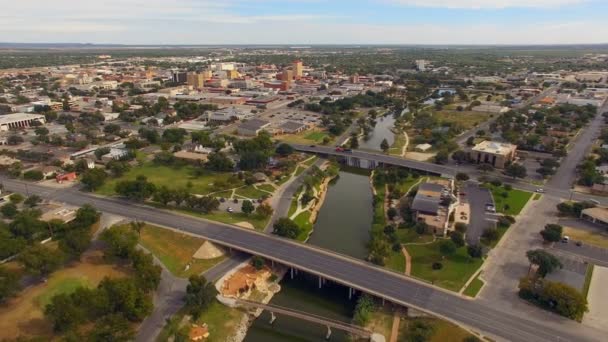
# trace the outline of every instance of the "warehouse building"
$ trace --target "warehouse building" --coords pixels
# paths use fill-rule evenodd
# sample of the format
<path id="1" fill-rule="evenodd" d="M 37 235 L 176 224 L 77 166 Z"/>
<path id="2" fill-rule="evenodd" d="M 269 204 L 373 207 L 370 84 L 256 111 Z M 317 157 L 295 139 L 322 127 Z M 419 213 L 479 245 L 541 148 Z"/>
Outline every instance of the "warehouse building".
<path id="1" fill-rule="evenodd" d="M 44 124 L 46 123 L 44 115 L 33 114 L 19 113 L 12 114 L 0 115 L 0 131 L 7 131 L 11 129 L 18 129 L 27 128 L 32 126 L 34 122 L 38 122 L 40 124 Z"/>

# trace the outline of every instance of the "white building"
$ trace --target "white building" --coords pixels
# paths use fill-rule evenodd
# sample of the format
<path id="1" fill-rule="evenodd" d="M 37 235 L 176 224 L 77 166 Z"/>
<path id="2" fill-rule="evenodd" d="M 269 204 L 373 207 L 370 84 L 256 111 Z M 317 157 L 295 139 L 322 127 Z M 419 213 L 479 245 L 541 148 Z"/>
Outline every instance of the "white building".
<path id="1" fill-rule="evenodd" d="M 13 114 L 0 115 L 0 131 L 7 131 L 11 129 L 27 128 L 31 126 L 34 121 L 44 124 L 46 123 L 44 115 L 33 114 L 19 113 Z"/>

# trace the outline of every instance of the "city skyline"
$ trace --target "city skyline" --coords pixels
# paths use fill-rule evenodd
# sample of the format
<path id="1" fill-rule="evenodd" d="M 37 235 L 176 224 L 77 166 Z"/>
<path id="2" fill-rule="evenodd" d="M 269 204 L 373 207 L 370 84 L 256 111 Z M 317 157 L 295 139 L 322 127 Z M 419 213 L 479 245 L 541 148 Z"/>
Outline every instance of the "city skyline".
<path id="1" fill-rule="evenodd" d="M 243 1 L 233 0 L 220 3 L 208 1 L 180 0 L 168 4 L 160 0 L 144 1 L 137 0 L 125 1 L 110 0 L 103 3 L 75 3 L 65 0 L 49 3 L 38 1 L 15 3 L 2 0 L 3 11 L 0 17 L 0 42 L 48 43 L 59 42 L 109 44 L 427 44 L 495 44 L 499 45 L 536 44 L 599 44 L 607 42 L 608 28 L 602 24 L 601 14 L 608 12 L 608 4 L 595 0 L 506 0 L 492 1 L 470 0 L 455 1 L 441 0 L 423 1 L 419 0 L 333 1 L 300 0 L 283 2 L 272 0 Z"/>

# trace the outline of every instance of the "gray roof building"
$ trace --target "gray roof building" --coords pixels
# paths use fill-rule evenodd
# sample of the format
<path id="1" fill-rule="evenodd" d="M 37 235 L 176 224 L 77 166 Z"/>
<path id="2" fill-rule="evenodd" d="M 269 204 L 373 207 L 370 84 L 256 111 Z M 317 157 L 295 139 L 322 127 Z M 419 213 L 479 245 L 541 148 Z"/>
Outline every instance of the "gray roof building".
<path id="1" fill-rule="evenodd" d="M 441 194 L 444 188 L 441 184 L 424 183 L 419 186 L 418 191 L 413 201 L 412 206 L 412 210 L 428 214 L 432 214 L 436 215 L 439 209 L 441 202 Z"/>

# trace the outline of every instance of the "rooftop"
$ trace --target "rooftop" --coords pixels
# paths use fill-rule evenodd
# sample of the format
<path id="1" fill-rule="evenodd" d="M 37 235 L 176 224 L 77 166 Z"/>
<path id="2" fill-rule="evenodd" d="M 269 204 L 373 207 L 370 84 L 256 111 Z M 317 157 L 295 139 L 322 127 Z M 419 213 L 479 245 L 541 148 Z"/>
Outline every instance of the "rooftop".
<path id="1" fill-rule="evenodd" d="M 603 222 L 608 222 L 608 208 L 595 207 L 594 208 L 590 208 L 582 210 L 582 214 L 599 220 Z"/>
<path id="2" fill-rule="evenodd" d="M 11 123 L 17 121 L 27 120 L 38 119 L 44 119 L 45 117 L 46 116 L 37 114 L 17 113 L 12 113 L 14 114 L 10 114 L 0 115 L 0 125 L 2 124 L 6 124 Z"/>
<path id="3" fill-rule="evenodd" d="M 475 151 L 488 153 L 501 155 L 505 155 L 510 153 L 515 150 L 516 146 L 511 144 L 506 143 L 502 143 L 491 141 L 486 140 L 476 145 L 472 150 Z"/>

